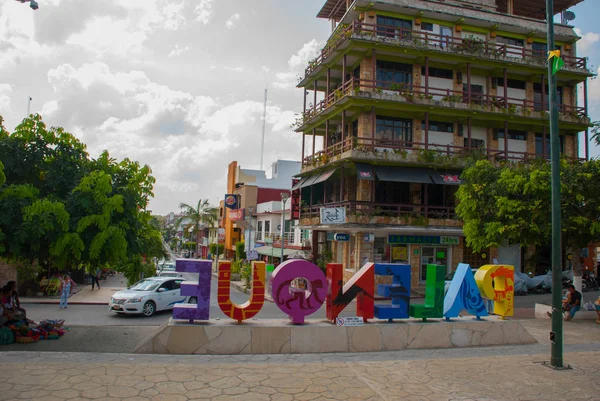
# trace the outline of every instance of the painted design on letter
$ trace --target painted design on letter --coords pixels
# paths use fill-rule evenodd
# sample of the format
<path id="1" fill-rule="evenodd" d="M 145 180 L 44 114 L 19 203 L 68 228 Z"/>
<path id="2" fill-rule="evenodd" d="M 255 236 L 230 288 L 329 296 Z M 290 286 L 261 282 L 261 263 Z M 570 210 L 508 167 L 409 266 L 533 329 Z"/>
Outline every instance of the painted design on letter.
<path id="1" fill-rule="evenodd" d="M 475 315 L 478 319 L 483 316 L 488 316 L 481 294 L 469 265 L 468 264 L 460 263 L 457 268 L 449 287 L 444 300 L 444 316 L 447 319 L 457 317 L 462 310 L 467 310 L 470 314 Z"/>
<path id="2" fill-rule="evenodd" d="M 409 318 L 410 297 L 411 287 L 411 266 L 406 264 L 375 264 L 375 265 L 375 274 L 385 276 L 392 276 L 392 284 L 380 284 L 377 291 L 379 295 L 391 298 L 391 304 L 379 305 L 375 305 L 374 310 L 375 317 L 379 319 L 387 319 L 391 321 L 395 319 Z"/>
<path id="3" fill-rule="evenodd" d="M 220 261 L 218 271 L 218 302 L 220 308 L 226 316 L 238 321 L 238 323 L 251 318 L 257 314 L 261 309 L 264 303 L 265 295 L 265 272 L 266 264 L 263 262 L 252 261 L 252 289 L 250 299 L 242 305 L 231 303 L 230 293 L 231 265 L 229 261 Z"/>
<path id="4" fill-rule="evenodd" d="M 508 265 L 484 265 L 478 269 L 475 275 L 475 280 L 483 297 L 494 301 L 494 313 L 502 317 L 513 316 L 514 312 L 514 266 Z"/>
<path id="5" fill-rule="evenodd" d="M 319 267 L 305 260 L 297 259 L 286 261 L 279 265 L 272 274 L 272 291 L 274 302 L 284 313 L 288 314 L 291 321 L 295 324 L 303 324 L 305 317 L 317 311 L 325 301 L 327 295 L 326 280 L 325 276 Z M 308 285 L 306 289 L 292 288 L 292 282 L 299 277 L 308 280 Z"/>
<path id="6" fill-rule="evenodd" d="M 363 317 L 364 322 L 374 317 L 374 280 L 375 268 L 373 263 L 366 263 L 342 288 L 343 278 L 343 266 L 340 264 L 333 264 L 329 263 L 327 266 L 327 279 L 330 289 L 327 295 L 326 313 L 327 319 L 334 323 L 340 312 L 355 298 L 357 298 L 357 316 Z"/>
<path id="7" fill-rule="evenodd" d="M 446 266 L 429 264 L 427 266 L 426 291 L 424 304 L 414 305 L 410 305 L 410 316 L 417 318 L 421 318 L 425 320 L 428 318 L 442 318 L 443 316 L 445 277 Z"/>
<path id="8" fill-rule="evenodd" d="M 174 305 L 173 312 L 173 319 L 184 319 L 192 322 L 195 320 L 209 320 L 210 304 L 211 270 L 212 264 L 211 260 L 192 260 L 180 259 L 176 261 L 176 272 L 199 273 L 199 278 L 198 282 L 185 281 L 181 283 L 180 290 L 180 294 L 184 296 L 196 297 L 197 304 L 185 304 L 179 303 Z"/>

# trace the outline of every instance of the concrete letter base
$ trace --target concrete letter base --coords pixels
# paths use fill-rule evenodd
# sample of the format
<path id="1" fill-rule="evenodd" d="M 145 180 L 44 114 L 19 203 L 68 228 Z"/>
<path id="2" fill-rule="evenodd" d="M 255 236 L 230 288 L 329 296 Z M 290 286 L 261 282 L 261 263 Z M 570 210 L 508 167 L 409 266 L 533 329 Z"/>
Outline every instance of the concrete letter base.
<path id="1" fill-rule="evenodd" d="M 306 325 L 296 326 L 281 320 L 254 321 L 241 324 L 226 320 L 192 324 L 172 320 L 162 326 L 153 334 L 139 343 L 135 349 L 135 353 L 172 354 L 283 354 L 390 351 L 409 349 L 423 349 L 528 344 L 537 342 L 518 321 L 491 319 L 484 321 L 476 321 L 469 317 L 456 319 L 450 322 L 436 321 L 425 322 L 410 320 L 391 323 L 383 322 L 372 323 L 354 327 L 338 327 L 322 321 L 308 321 Z"/>

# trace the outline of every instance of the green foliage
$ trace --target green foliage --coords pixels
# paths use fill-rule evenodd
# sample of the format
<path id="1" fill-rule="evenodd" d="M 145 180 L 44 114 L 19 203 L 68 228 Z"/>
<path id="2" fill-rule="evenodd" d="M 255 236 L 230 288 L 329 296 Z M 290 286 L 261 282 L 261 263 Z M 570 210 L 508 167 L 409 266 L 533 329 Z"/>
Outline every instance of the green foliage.
<path id="1" fill-rule="evenodd" d="M 244 283 L 245 288 L 248 289 L 251 287 L 252 275 L 252 268 L 250 264 L 249 263 L 245 263 L 243 264 L 242 265 L 241 272 L 241 276 L 242 280 Z"/>
<path id="2" fill-rule="evenodd" d="M 25 265 L 39 265 L 49 269 L 62 270 L 77 268 L 94 269 L 99 266 L 113 265 L 133 280 L 139 278 L 140 272 L 152 270 L 140 261 L 165 256 L 160 231 L 150 223 L 152 218 L 146 209 L 155 181 L 149 167 L 128 159 L 118 162 L 105 151 L 95 160 L 90 158 L 83 143 L 60 127 L 47 129 L 39 114 L 26 119 L 10 134 L 0 125 L 0 157 L 3 165 L 0 183 L 0 255 L 15 261 L 26 261 Z"/>
<path id="3" fill-rule="evenodd" d="M 592 139 L 597 143 L 595 144 L 600 145 L 600 121 L 597 121 L 592 123 L 592 127 L 591 129 L 592 135 L 591 139 Z M 1 180 L 1 171 L 0 173 L 0 182 Z"/>
<path id="4" fill-rule="evenodd" d="M 333 258 L 333 254 L 331 250 L 328 248 L 323 248 L 319 253 L 316 263 L 319 268 L 324 272 L 326 272 L 326 267 L 328 263 L 332 262 Z"/>
<path id="5" fill-rule="evenodd" d="M 197 249 L 201 233 L 204 228 L 213 226 L 217 219 L 218 212 L 218 208 L 211 206 L 208 199 L 200 199 L 195 207 L 184 203 L 180 203 L 181 215 L 182 216 L 175 221 L 175 226 L 180 227 L 184 221 L 189 222 L 185 228 L 184 232 L 187 232 L 191 226 L 195 242 L 194 250 Z"/>
<path id="6" fill-rule="evenodd" d="M 236 246 L 236 260 L 242 260 L 246 259 L 245 244 L 244 242 L 237 242 L 235 246 Z"/>
<path id="7" fill-rule="evenodd" d="M 241 260 L 237 260 L 232 262 L 231 263 L 231 274 L 240 274 L 242 269 L 243 261 Z"/>
<path id="8" fill-rule="evenodd" d="M 212 255 L 216 255 L 217 245 L 217 244 L 213 243 L 209 245 L 209 250 L 211 254 Z M 224 244 L 218 244 L 218 245 L 219 255 L 223 254 L 225 247 L 224 249 Z"/>
<path id="9" fill-rule="evenodd" d="M 459 204 L 456 210 L 458 215 L 464 222 L 464 231 L 468 246 L 477 251 L 507 243 L 519 243 L 523 246 L 548 244 L 551 237 L 551 169 L 549 163 L 539 162 L 528 164 L 508 164 L 498 168 L 486 160 L 479 160 L 464 171 L 461 177 L 464 181 L 457 193 Z M 569 162 L 563 158 L 561 162 L 561 212 L 562 242 L 564 246 L 578 249 L 600 240 L 600 199 L 597 194 L 600 190 L 600 161 L 594 160 L 586 162 Z"/>

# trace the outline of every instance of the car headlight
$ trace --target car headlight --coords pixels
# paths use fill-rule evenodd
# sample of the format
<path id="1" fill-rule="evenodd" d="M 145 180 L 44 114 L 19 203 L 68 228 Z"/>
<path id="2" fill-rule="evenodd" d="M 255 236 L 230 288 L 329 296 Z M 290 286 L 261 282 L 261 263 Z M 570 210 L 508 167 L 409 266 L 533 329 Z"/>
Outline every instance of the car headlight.
<path id="1" fill-rule="evenodd" d="M 131 298 L 126 301 L 128 303 L 138 303 L 142 301 L 142 297 L 137 297 L 139 298 Z"/>
<path id="2" fill-rule="evenodd" d="M 112 303 L 114 303 L 114 299 L 112 296 L 110 299 L 111 304 Z"/>

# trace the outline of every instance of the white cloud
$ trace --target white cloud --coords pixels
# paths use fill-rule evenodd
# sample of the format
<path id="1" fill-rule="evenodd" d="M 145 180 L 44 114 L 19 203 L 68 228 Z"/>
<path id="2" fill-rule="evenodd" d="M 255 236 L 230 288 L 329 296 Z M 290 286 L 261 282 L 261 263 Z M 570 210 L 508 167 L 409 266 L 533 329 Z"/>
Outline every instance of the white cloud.
<path id="1" fill-rule="evenodd" d="M 212 15 L 212 6 L 213 0 L 200 0 L 199 4 L 195 8 L 194 12 L 196 16 L 196 20 L 201 22 L 205 25 L 209 23 Z"/>
<path id="2" fill-rule="evenodd" d="M 587 32 L 583 34 L 581 29 L 575 27 L 575 31 L 581 38 L 577 43 L 577 49 L 578 55 L 583 56 L 589 55 L 589 51 L 594 47 L 594 44 L 600 42 L 600 34 L 592 32 Z"/>
<path id="3" fill-rule="evenodd" d="M 234 14 L 226 21 L 225 26 L 229 29 L 234 29 L 236 25 L 236 22 L 240 20 L 240 15 L 241 14 L 237 13 L 235 14 Z"/>
<path id="4" fill-rule="evenodd" d="M 176 57 L 180 55 L 184 52 L 189 50 L 189 48 L 188 46 L 180 47 L 179 44 L 176 44 L 168 55 L 169 58 L 174 57 Z"/>
<path id="5" fill-rule="evenodd" d="M 277 79 L 274 83 L 274 87 L 283 89 L 295 87 L 298 81 L 298 77 L 303 76 L 305 69 L 308 65 L 309 61 L 316 57 L 322 47 L 322 43 L 317 41 L 318 40 L 314 39 L 304 45 L 300 50 L 290 57 L 288 61 L 288 71 L 275 74 Z"/>
<path id="6" fill-rule="evenodd" d="M 11 110 L 11 98 L 12 90 L 11 85 L 7 84 L 0 84 L 0 115 L 1 115 Z"/>

